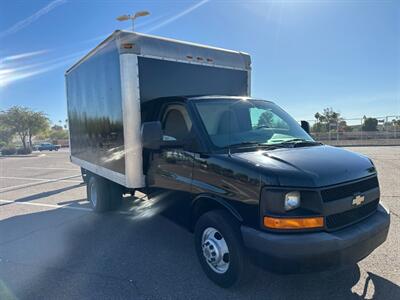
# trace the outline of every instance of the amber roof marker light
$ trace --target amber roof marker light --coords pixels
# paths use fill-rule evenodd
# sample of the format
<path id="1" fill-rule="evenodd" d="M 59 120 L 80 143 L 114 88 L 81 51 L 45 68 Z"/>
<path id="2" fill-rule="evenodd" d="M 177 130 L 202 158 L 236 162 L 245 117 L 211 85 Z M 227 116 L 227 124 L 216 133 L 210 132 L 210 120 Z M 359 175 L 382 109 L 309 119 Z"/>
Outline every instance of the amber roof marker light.
<path id="1" fill-rule="evenodd" d="M 134 22 L 137 18 L 147 16 L 151 14 L 147 11 L 139 11 L 134 14 L 130 15 L 122 15 L 116 18 L 116 20 L 120 21 L 124 21 L 131 20 L 132 22 L 132 31 L 134 31 Z"/>

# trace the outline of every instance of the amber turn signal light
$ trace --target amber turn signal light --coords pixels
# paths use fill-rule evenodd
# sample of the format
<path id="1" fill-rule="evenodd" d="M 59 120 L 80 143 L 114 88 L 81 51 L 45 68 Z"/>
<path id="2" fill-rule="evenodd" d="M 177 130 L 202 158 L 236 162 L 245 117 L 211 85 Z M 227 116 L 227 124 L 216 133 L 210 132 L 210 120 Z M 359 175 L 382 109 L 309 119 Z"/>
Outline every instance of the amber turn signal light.
<path id="1" fill-rule="evenodd" d="M 268 228 L 275 229 L 301 229 L 320 228 L 324 226 L 324 222 L 323 217 L 319 217 L 297 218 L 280 218 L 268 217 L 264 217 L 264 226 Z"/>

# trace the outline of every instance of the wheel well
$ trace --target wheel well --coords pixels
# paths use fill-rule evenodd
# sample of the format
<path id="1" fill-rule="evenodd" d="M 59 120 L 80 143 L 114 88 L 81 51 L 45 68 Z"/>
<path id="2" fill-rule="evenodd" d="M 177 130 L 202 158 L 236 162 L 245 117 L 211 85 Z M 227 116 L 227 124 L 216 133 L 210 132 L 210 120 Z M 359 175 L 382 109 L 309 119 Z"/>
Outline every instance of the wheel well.
<path id="1" fill-rule="evenodd" d="M 239 213 L 233 208 L 223 200 L 216 199 L 209 197 L 200 197 L 195 200 L 192 207 L 192 221 L 190 225 L 190 229 L 193 230 L 196 223 L 199 218 L 204 214 L 210 211 L 215 210 L 221 209 L 227 211 L 233 216 L 240 222 L 244 221 L 243 220 Z"/>

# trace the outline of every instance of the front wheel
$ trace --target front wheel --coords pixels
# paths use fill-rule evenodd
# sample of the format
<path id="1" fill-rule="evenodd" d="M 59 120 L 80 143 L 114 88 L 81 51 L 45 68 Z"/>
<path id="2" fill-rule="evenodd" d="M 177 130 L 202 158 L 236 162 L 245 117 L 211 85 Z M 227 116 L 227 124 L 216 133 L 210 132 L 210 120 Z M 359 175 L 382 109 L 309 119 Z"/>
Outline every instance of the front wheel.
<path id="1" fill-rule="evenodd" d="M 195 246 L 197 255 L 201 265 L 208 278 L 218 285 L 226 288 L 235 285 L 243 284 L 249 277 L 249 265 L 241 237 L 240 228 L 240 224 L 227 211 L 221 210 L 215 210 L 207 213 L 200 217 L 195 227 Z"/>

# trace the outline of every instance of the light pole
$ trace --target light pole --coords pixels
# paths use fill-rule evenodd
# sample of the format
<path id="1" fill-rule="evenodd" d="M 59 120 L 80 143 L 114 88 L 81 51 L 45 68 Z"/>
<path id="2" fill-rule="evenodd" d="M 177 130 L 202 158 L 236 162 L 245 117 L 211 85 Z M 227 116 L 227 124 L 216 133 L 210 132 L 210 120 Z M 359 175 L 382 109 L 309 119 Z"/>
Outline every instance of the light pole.
<path id="1" fill-rule="evenodd" d="M 148 11 L 140 11 L 138 12 L 137 12 L 133 15 L 122 15 L 116 18 L 119 21 L 123 21 L 132 20 L 132 31 L 134 31 L 134 22 L 136 18 L 146 16 L 150 14 Z"/>

